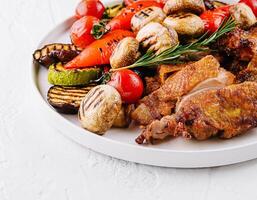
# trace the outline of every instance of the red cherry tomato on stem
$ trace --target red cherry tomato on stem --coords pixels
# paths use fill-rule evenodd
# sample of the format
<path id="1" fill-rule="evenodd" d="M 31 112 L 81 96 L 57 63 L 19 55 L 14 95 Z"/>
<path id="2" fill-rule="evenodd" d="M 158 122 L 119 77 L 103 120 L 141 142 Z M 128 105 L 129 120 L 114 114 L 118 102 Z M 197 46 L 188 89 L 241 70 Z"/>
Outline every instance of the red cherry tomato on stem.
<path id="1" fill-rule="evenodd" d="M 76 17 L 79 19 L 83 17 L 84 16 L 93 16 L 99 18 L 97 19 L 101 19 L 105 10 L 105 8 L 101 1 L 97 0 L 82 0 L 78 5 L 76 9 Z"/>
<path id="2" fill-rule="evenodd" d="M 115 72 L 111 75 L 111 79 L 107 84 L 112 86 L 117 89 L 117 90 L 120 94 L 123 101 L 123 102 L 128 103 L 136 103 L 141 97 L 143 93 L 144 87 L 143 83 L 140 77 L 134 72 L 130 70 L 126 69 L 122 70 L 120 70 Z"/>
<path id="3" fill-rule="evenodd" d="M 244 3 L 250 7 L 255 15 L 256 17 L 257 15 L 257 0 L 241 0 L 238 2 L 243 3 Z"/>
<path id="4" fill-rule="evenodd" d="M 218 29 L 221 25 L 225 18 L 229 16 L 229 12 L 230 6 L 224 6 L 213 10 L 208 10 L 204 12 L 200 15 L 201 18 L 204 22 L 206 31 L 213 33 L 218 30 Z"/>
<path id="5" fill-rule="evenodd" d="M 77 47 L 84 48 L 88 45 L 92 43 L 95 39 L 91 33 L 91 29 L 92 30 L 94 24 L 99 22 L 99 19 L 95 17 L 91 16 L 85 16 L 75 22 L 74 23 L 71 28 L 70 35 L 72 41 Z"/>

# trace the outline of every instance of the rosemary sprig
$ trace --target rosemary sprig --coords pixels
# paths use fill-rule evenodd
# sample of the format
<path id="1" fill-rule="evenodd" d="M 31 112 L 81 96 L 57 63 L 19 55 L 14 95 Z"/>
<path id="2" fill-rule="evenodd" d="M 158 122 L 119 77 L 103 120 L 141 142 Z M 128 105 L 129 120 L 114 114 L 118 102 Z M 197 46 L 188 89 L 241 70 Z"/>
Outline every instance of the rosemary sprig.
<path id="1" fill-rule="evenodd" d="M 157 55 L 153 52 L 148 52 L 140 58 L 133 64 L 125 67 L 114 69 L 111 71 L 115 71 L 123 69 L 128 69 L 138 67 L 147 67 L 154 66 L 162 64 L 170 64 L 176 62 L 176 58 L 177 59 L 182 55 L 183 55 L 196 52 L 202 52 L 207 51 L 209 50 L 208 45 L 209 45 L 214 42 L 222 36 L 227 33 L 235 29 L 235 21 L 230 17 L 224 21 L 218 30 L 209 36 L 208 37 L 208 33 L 206 33 L 194 42 L 186 45 L 178 45 L 174 47 L 168 49 Z"/>

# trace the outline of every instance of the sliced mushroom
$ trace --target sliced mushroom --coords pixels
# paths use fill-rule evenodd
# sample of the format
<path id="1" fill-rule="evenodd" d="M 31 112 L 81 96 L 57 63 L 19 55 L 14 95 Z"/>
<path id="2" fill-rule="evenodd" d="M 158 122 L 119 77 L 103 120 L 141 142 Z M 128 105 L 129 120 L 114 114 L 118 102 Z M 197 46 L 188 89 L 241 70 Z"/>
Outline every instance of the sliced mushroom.
<path id="1" fill-rule="evenodd" d="M 251 8 L 245 4 L 243 3 L 239 3 L 231 7 L 230 12 L 232 16 L 235 20 L 238 25 L 242 28 L 248 28 L 254 24 L 256 23 L 256 18 Z"/>
<path id="2" fill-rule="evenodd" d="M 180 14 L 175 14 L 167 17 L 164 21 L 163 24 L 169 28 L 173 28 L 179 35 L 187 36 L 191 36 L 193 37 L 198 36 L 204 33 L 204 23 L 200 17 L 194 14 L 188 13 L 178 13 Z"/>
<path id="3" fill-rule="evenodd" d="M 79 113 L 79 119 L 81 123 L 82 127 L 88 130 L 101 135 L 105 133 L 109 129 L 110 129 L 116 119 L 117 118 L 122 106 L 122 101 L 120 95 L 116 89 L 108 85 L 101 85 L 92 89 L 85 97 L 82 101 L 80 106 Z"/>
<path id="4" fill-rule="evenodd" d="M 139 42 L 134 38 L 130 37 L 126 37 L 119 42 L 112 55 L 110 58 L 110 63 L 112 68 L 119 68 L 127 66 L 134 63 L 140 55 L 139 48 Z"/>
<path id="5" fill-rule="evenodd" d="M 149 51 L 157 52 L 155 53 L 158 54 L 166 50 L 166 49 L 174 47 L 179 44 L 178 36 L 176 31 L 174 29 L 170 28 L 169 29 L 159 23 L 154 22 L 150 22 L 139 31 L 136 38 L 141 44 L 141 46 Z"/>
<path id="6" fill-rule="evenodd" d="M 182 11 L 189 12 L 187 11 L 192 12 L 198 14 L 202 13 L 205 9 L 204 1 L 202 0 L 168 0 L 165 5 L 163 9 L 166 14 L 170 14 L 180 12 L 184 12 Z"/>
<path id="7" fill-rule="evenodd" d="M 148 7 L 138 12 L 132 17 L 131 24 L 132 29 L 134 32 L 138 32 L 141 28 L 150 22 L 161 22 L 165 19 L 166 15 L 165 14 L 161 8 L 152 6 L 153 7 Z"/>

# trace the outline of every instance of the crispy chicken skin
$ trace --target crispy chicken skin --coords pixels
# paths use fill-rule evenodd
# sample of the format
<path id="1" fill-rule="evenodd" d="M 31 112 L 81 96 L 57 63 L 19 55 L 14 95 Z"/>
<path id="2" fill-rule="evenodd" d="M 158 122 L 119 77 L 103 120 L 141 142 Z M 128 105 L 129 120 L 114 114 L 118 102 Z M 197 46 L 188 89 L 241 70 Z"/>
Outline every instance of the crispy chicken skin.
<path id="1" fill-rule="evenodd" d="M 238 83 L 240 83 L 246 81 L 250 81 L 257 82 L 257 55 L 256 53 L 246 69 L 241 71 L 237 76 L 236 78 Z"/>
<path id="2" fill-rule="evenodd" d="M 257 51 L 257 23 L 253 26 L 247 31 L 237 28 L 233 31 L 229 33 L 225 36 L 218 40 L 215 46 L 214 45 L 215 50 L 216 48 L 222 53 L 224 53 L 229 56 L 235 57 L 237 60 L 242 61 L 247 61 L 249 62 Z"/>
<path id="3" fill-rule="evenodd" d="M 161 119 L 163 116 L 170 115 L 172 112 L 178 99 L 179 99 L 184 95 L 188 93 L 198 85 L 204 81 L 210 78 L 218 77 L 221 70 L 219 63 L 213 56 L 207 56 L 199 61 L 188 65 L 174 75 L 173 75 L 166 80 L 164 85 L 149 95 L 145 97 L 141 100 L 139 105 L 136 109 L 132 114 L 132 119 L 138 123 L 142 125 L 147 125 L 152 121 L 156 119 Z M 226 84 L 232 84 L 234 80 L 231 77 L 231 80 L 225 80 Z M 228 72 L 225 74 L 225 78 L 228 76 L 234 76 Z"/>
<path id="4" fill-rule="evenodd" d="M 156 120 L 146 127 L 142 134 L 136 139 L 137 143 L 142 144 L 144 141 L 151 142 L 156 139 L 163 139 L 168 136 L 179 136 L 181 135 L 188 138 L 192 137 L 198 140 L 205 140 L 211 137 L 216 136 L 226 139 L 242 134 L 251 129 L 257 126 L 257 83 L 253 82 L 245 82 L 240 84 L 228 86 L 221 89 L 211 89 L 207 91 L 203 91 L 195 94 L 180 103 L 179 108 L 174 115 L 164 117 L 160 120 Z"/>

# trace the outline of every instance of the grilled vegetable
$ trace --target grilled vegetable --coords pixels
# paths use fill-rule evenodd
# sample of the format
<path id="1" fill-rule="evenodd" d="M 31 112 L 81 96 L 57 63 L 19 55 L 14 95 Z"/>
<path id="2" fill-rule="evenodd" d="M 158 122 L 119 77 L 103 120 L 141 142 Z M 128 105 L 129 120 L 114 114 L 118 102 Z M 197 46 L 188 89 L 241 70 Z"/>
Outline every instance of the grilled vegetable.
<path id="1" fill-rule="evenodd" d="M 100 69 L 94 68 L 77 69 L 73 69 L 69 70 L 65 69 L 61 63 L 57 63 L 59 64 L 54 64 L 49 67 L 48 78 L 49 83 L 53 84 L 54 85 L 68 86 L 87 85 L 91 80 L 95 80 L 97 77 L 100 71 Z"/>
<path id="2" fill-rule="evenodd" d="M 119 113 L 112 126 L 115 127 L 119 128 L 123 128 L 128 127 L 131 121 L 130 117 L 129 116 L 131 112 L 130 105 L 129 106 L 125 105 L 123 105 Z"/>
<path id="3" fill-rule="evenodd" d="M 157 22 L 161 23 L 165 18 L 166 16 L 162 9 L 158 7 L 153 6 L 145 8 L 138 12 L 132 17 L 131 22 L 131 27 L 134 32 L 138 32 L 141 28 L 150 22 Z"/>
<path id="4" fill-rule="evenodd" d="M 125 7 L 124 6 L 123 4 L 118 4 L 110 7 L 106 7 L 103 17 L 105 19 L 110 19 L 120 14 L 121 10 Z"/>
<path id="5" fill-rule="evenodd" d="M 77 5 L 76 12 L 76 17 L 79 19 L 85 16 L 93 16 L 99 18 L 97 19 L 101 19 L 104 13 L 105 9 L 105 8 L 101 1 L 97 0 L 83 0 Z"/>
<path id="6" fill-rule="evenodd" d="M 186 12 L 190 11 L 194 13 L 198 14 L 202 13 L 205 9 L 205 6 L 203 0 L 168 0 L 165 5 L 163 9 L 166 14 L 170 14 L 174 13 L 183 12 L 185 11 Z"/>
<path id="7" fill-rule="evenodd" d="M 127 66 L 134 63 L 140 55 L 139 48 L 139 43 L 135 38 L 131 37 L 126 37 L 119 42 L 112 55 L 110 58 L 110 63 L 112 68 L 118 68 Z"/>
<path id="8" fill-rule="evenodd" d="M 171 28 L 168 29 L 159 23 L 154 22 L 150 22 L 139 31 L 136 38 L 141 44 L 143 48 L 148 49 L 148 51 L 152 52 L 156 52 L 156 54 L 159 54 L 164 51 L 170 48 L 174 47 L 179 44 L 178 37 L 178 36 L 175 30 Z"/>
<path id="9" fill-rule="evenodd" d="M 83 48 L 83 49 L 88 45 L 92 43 L 95 39 L 93 34 L 91 34 L 93 30 L 94 24 L 99 23 L 99 19 L 95 17 L 91 16 L 85 16 L 74 22 L 70 30 L 70 37 L 72 41 L 72 43 L 78 47 Z"/>
<path id="10" fill-rule="evenodd" d="M 141 98 L 143 93 L 144 87 L 142 79 L 138 76 L 139 75 L 131 70 L 119 70 L 113 73 L 112 73 L 110 81 L 107 84 L 112 86 L 117 89 L 117 90 L 120 94 L 123 102 L 128 104 L 137 103 L 137 101 Z"/>
<path id="11" fill-rule="evenodd" d="M 231 7 L 230 11 L 232 16 L 235 20 L 236 23 L 242 28 L 248 28 L 254 24 L 256 23 L 256 18 L 252 10 L 249 6 L 244 3 L 239 3 Z"/>
<path id="12" fill-rule="evenodd" d="M 54 107 L 58 112 L 66 114 L 74 114 L 78 113 L 79 107 L 82 100 L 85 96 L 92 88 L 96 86 L 95 84 L 91 84 L 85 87 L 70 87 L 56 86 L 52 86 L 49 90 L 47 95 L 47 99 L 50 105 Z"/>
<path id="13" fill-rule="evenodd" d="M 213 33 L 218 30 L 220 26 L 221 26 L 225 19 L 227 17 L 230 15 L 229 12 L 230 6 L 223 6 L 218 8 L 217 8 L 213 10 L 208 10 L 204 12 L 200 15 L 200 17 L 204 22 L 205 26 L 205 30 L 209 32 L 209 33 Z"/>
<path id="14" fill-rule="evenodd" d="M 161 4 L 156 2 L 156 1 L 149 0 L 147 1 L 143 1 L 135 2 L 131 4 L 123 9 L 122 10 L 120 14 L 116 16 L 108 23 L 107 27 L 112 30 L 121 29 L 130 30 L 131 28 L 131 20 L 135 13 L 147 7 L 154 6 L 158 7 L 162 7 L 162 5 Z"/>
<path id="15" fill-rule="evenodd" d="M 217 1 L 208 0 L 204 0 L 204 3 L 207 10 L 214 10 L 216 8 L 226 6 L 227 4 L 223 2 Z"/>
<path id="16" fill-rule="evenodd" d="M 78 116 L 81 123 L 82 127 L 88 130 L 101 135 L 105 133 L 109 129 L 110 129 L 116 119 L 117 118 L 122 106 L 121 96 L 116 89 L 108 85 L 101 85 L 92 89 L 85 97 L 82 101 L 80 107 Z"/>
<path id="17" fill-rule="evenodd" d="M 65 63 L 69 62 L 71 60 L 75 57 L 80 53 L 82 49 L 78 48 L 74 45 L 70 44 L 65 44 L 55 43 L 53 44 L 49 44 L 45 46 L 41 49 L 36 50 L 33 55 L 34 60 L 38 62 L 40 64 L 47 67 L 51 65 L 52 64 L 60 62 Z"/>
<path id="18" fill-rule="evenodd" d="M 255 0 L 240 0 L 239 3 L 244 3 L 249 6 L 252 10 L 254 13 L 256 17 L 257 15 L 257 1 Z"/>
<path id="19" fill-rule="evenodd" d="M 65 65 L 65 69 L 90 67 L 91 66 L 109 64 L 110 62 L 110 56 L 112 55 L 113 51 L 119 42 L 121 40 L 126 37 L 133 37 L 134 35 L 132 32 L 124 30 L 116 30 L 107 34 L 101 38 L 102 39 L 97 40 L 89 45 L 75 58 L 70 62 Z"/>
<path id="20" fill-rule="evenodd" d="M 179 13 L 167 17 L 164 21 L 164 23 L 167 27 L 172 28 L 180 35 L 185 36 L 191 36 L 195 37 L 200 35 L 203 34 L 204 30 L 205 30 L 204 23 L 200 17 L 194 14 L 188 13 Z"/>

